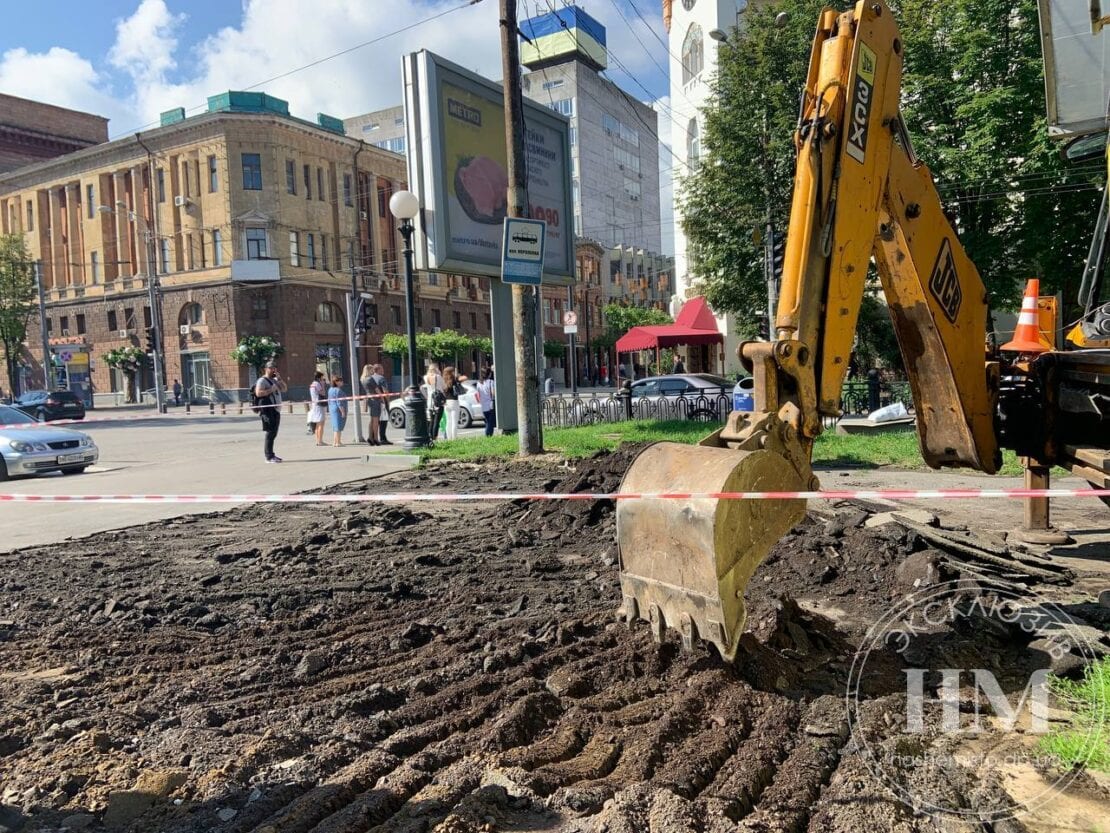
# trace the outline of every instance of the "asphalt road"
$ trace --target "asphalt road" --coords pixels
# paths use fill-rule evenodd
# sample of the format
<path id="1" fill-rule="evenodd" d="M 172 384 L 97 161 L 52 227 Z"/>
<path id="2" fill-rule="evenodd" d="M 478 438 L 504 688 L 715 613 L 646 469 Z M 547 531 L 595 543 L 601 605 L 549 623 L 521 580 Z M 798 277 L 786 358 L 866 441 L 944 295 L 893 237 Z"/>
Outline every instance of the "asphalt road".
<path id="1" fill-rule="evenodd" d="M 0 493 L 43 494 L 145 494 L 292 493 L 399 471 L 413 466 L 416 458 L 384 451 L 400 452 L 403 432 L 392 428 L 389 433 L 396 445 L 380 448 L 354 443 L 354 427 L 350 422 L 344 436 L 351 444 L 340 448 L 318 447 L 305 430 L 304 413 L 284 415 L 275 450 L 286 462 L 268 465 L 263 458 L 263 437 L 257 416 L 172 415 L 137 419 L 134 411 L 91 411 L 89 421 L 77 427 L 92 436 L 101 451 L 99 463 L 80 476 L 54 474 L 0 483 Z M 214 511 L 213 505 L 36 504 L 0 502 L 0 551 L 61 541 L 68 538 L 184 514 Z M 466 435 L 480 433 L 480 428 L 459 433 Z"/>

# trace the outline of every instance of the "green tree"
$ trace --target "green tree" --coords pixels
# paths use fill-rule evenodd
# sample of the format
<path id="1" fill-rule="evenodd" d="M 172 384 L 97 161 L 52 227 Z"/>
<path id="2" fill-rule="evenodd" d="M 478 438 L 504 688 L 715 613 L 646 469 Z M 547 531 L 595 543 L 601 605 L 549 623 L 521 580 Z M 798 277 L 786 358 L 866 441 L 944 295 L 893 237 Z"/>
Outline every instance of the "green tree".
<path id="1" fill-rule="evenodd" d="M 0 235 L 0 341 L 3 345 L 6 370 L 13 395 L 18 394 L 20 357 L 26 337 L 27 323 L 35 304 L 35 289 L 32 265 L 22 235 Z"/>
<path id="2" fill-rule="evenodd" d="M 118 369 L 124 374 L 125 396 L 126 402 L 134 404 L 137 400 L 136 391 L 137 387 L 136 376 L 139 371 L 146 356 L 142 349 L 136 346 L 129 345 L 112 349 L 105 352 L 102 358 L 109 367 Z"/>
<path id="3" fill-rule="evenodd" d="M 263 369 L 267 363 L 283 355 L 285 349 L 277 340 L 267 336 L 257 336 L 252 335 L 242 337 L 235 349 L 231 352 L 230 357 L 239 364 L 248 366 L 254 369 L 256 376 L 261 376 Z"/>
<path id="4" fill-rule="evenodd" d="M 543 353 L 545 358 L 552 359 L 561 359 L 566 355 L 567 349 L 566 343 L 556 340 L 545 340 L 543 347 Z"/>

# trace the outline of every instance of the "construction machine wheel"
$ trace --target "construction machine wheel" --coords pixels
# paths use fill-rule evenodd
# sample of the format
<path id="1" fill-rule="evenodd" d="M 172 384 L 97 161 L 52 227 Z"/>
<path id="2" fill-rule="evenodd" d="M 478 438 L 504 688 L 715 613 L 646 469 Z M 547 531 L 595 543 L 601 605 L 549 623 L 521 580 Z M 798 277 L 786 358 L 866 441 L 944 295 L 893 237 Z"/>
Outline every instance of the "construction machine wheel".
<path id="1" fill-rule="evenodd" d="M 776 541 L 805 516 L 806 505 L 803 499 L 762 500 L 670 497 L 635 499 L 629 498 L 617 501 L 617 524 L 624 617 L 631 625 L 637 618 L 649 621 L 656 640 L 661 641 L 666 627 L 679 629 L 684 647 L 690 649 L 697 638 L 712 643 L 726 661 L 734 660 L 746 617 L 743 595 L 750 578 Z M 781 454 L 771 450 L 740 451 L 724 447 L 657 443 L 642 450 L 626 473 L 620 488 L 621 495 L 711 493 L 767 491 L 794 492 L 808 489 L 814 484 Z"/>

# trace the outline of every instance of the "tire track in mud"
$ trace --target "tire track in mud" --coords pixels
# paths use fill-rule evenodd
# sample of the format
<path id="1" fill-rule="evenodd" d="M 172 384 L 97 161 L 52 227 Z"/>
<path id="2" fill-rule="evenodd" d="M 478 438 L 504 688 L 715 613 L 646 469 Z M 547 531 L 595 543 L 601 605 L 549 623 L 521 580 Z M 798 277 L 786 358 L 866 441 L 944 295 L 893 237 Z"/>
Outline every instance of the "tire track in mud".
<path id="1" fill-rule="evenodd" d="M 764 831 L 768 833 L 931 829 L 878 788 L 848 744 L 840 699 L 756 684 L 778 675 L 723 666 L 708 653 L 681 654 L 674 639 L 655 646 L 646 627 L 629 628 L 615 620 L 619 602 L 611 510 L 571 505 L 552 509 L 500 507 L 334 507 L 297 514 L 267 507 L 182 519 L 86 539 L 64 563 L 54 547 L 0 557 L 0 590 L 19 603 L 19 628 L 0 647 L 7 668 L 0 717 L 0 802 L 24 813 L 27 831 L 53 830 L 66 815 L 89 810 L 103 821 L 155 773 L 172 775 L 176 785 L 110 830 L 174 833 L 389 833 L 549 829 L 572 833 Z M 495 466 L 487 480 L 524 491 L 564 477 L 560 491 L 589 482 L 606 489 L 623 464 L 610 460 L 594 479 L 540 467 Z M 368 484 L 366 489 L 464 487 L 485 469 L 462 467 Z M 780 645 L 785 627 L 769 635 L 758 662 L 789 662 Z M 491 539 L 490 530 L 512 530 L 516 544 Z M 189 545 L 165 546 L 166 537 L 188 536 Z"/>

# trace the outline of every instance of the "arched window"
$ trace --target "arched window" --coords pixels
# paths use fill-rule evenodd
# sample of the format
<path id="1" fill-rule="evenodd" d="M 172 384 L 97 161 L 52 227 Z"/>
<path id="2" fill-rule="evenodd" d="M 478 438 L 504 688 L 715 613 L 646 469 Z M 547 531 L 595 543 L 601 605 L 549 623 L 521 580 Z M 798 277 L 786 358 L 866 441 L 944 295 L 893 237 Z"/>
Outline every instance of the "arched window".
<path id="1" fill-rule="evenodd" d="M 322 302 L 317 305 L 315 316 L 316 323 L 342 323 L 342 314 L 340 308 L 335 304 L 328 302 Z"/>
<path id="2" fill-rule="evenodd" d="M 202 306 L 198 303 L 190 303 L 183 306 L 180 316 L 180 324 L 197 325 L 204 324 L 204 312 Z"/>
<path id="3" fill-rule="evenodd" d="M 683 42 L 681 56 L 683 75 L 683 84 L 687 84 L 699 75 L 703 68 L 704 61 L 703 50 L 703 35 L 701 27 L 694 22 L 689 28 Z"/>
<path id="4" fill-rule="evenodd" d="M 694 167 L 700 159 L 700 139 L 698 123 L 696 118 L 691 118 L 688 123 L 687 136 L 687 160 L 690 166 Z"/>

